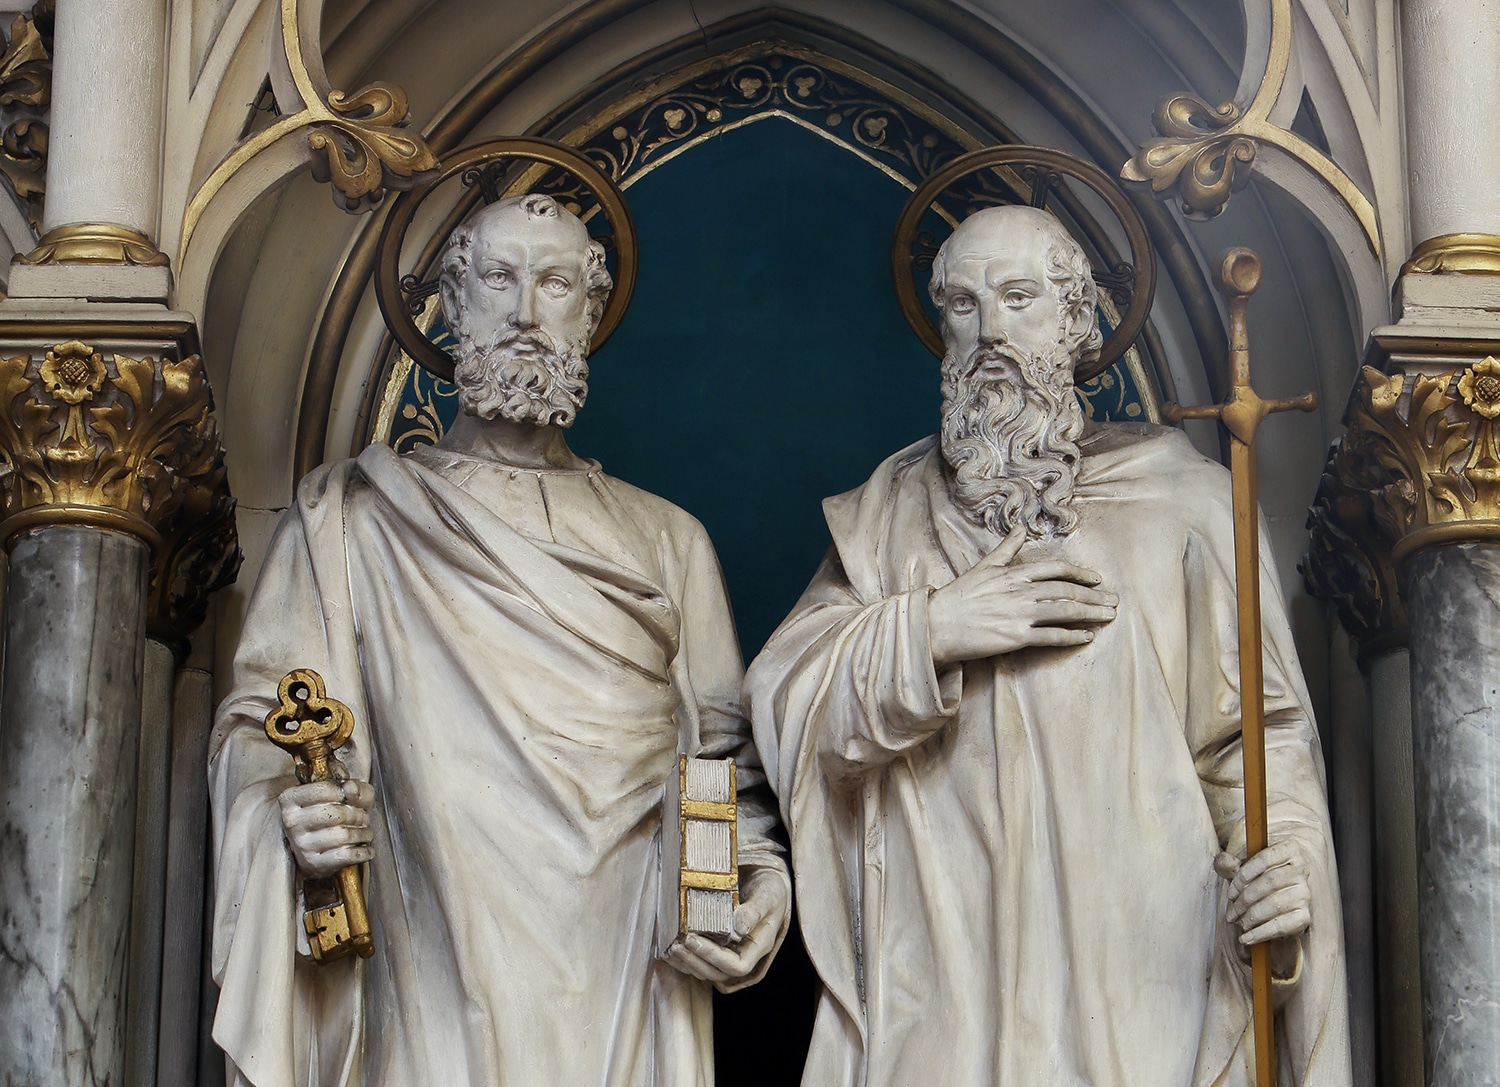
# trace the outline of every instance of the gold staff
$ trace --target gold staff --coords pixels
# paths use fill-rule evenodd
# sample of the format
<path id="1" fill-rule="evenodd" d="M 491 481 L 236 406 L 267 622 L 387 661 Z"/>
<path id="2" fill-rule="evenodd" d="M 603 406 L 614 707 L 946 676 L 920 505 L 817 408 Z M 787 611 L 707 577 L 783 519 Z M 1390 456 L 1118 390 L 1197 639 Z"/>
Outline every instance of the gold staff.
<path id="1" fill-rule="evenodd" d="M 1267 401 L 1251 387 L 1246 316 L 1248 298 L 1258 287 L 1261 270 L 1259 259 L 1249 248 L 1232 248 L 1223 255 L 1215 283 L 1228 304 L 1232 387 L 1227 401 L 1220 405 L 1194 407 L 1166 404 L 1163 415 L 1172 423 L 1182 419 L 1217 419 L 1230 435 L 1237 599 L 1247 857 L 1252 857 L 1268 845 L 1268 827 L 1257 484 L 1254 442 L 1258 428 L 1269 414 L 1290 410 L 1311 411 L 1319 405 L 1316 394 Z M 1256 1087 L 1276 1087 L 1270 946 L 1265 941 L 1251 948 Z"/>

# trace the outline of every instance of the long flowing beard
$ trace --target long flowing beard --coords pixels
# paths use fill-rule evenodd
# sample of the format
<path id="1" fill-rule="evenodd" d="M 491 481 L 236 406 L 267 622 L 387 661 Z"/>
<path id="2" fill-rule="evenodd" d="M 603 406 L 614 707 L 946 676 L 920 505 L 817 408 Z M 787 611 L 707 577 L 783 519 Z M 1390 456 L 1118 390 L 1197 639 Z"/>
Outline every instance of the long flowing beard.
<path id="1" fill-rule="evenodd" d="M 1071 355 L 1061 346 L 1029 356 L 1009 345 L 979 347 L 966 361 L 951 354 L 943 360 L 941 451 L 953 471 L 955 500 L 968 517 L 1002 537 L 1021 524 L 1032 538 L 1071 533 L 1079 517 L 1071 507 L 1081 451 L 1076 443 L 1085 421 L 1073 388 Z"/>
<path id="2" fill-rule="evenodd" d="M 587 344 L 570 344 L 560 351 L 553 338 L 541 329 L 522 330 L 504 326 L 485 346 L 463 335 L 453 350 L 460 405 L 464 412 L 489 420 L 498 415 L 513 422 L 570 427 L 587 396 Z"/>

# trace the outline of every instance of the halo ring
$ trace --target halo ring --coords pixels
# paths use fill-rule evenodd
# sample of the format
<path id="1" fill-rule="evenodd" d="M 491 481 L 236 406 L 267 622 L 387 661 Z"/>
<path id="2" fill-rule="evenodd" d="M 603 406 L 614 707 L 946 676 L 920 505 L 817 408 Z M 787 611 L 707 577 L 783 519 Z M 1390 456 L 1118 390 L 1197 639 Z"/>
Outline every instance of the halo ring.
<path id="1" fill-rule="evenodd" d="M 1079 382 L 1098 376 L 1125 354 L 1145 324 L 1154 296 L 1156 272 L 1154 257 L 1144 221 L 1125 193 L 1105 171 L 1078 157 L 1056 149 L 1026 145 L 1002 145 L 974 150 L 956 158 L 932 174 L 909 198 L 898 221 L 892 244 L 892 269 L 895 291 L 905 318 L 922 341 L 939 359 L 946 353 L 940 331 L 921 304 L 914 276 L 915 262 L 913 246 L 922 217 L 944 191 L 959 179 L 996 166 L 1034 166 L 1080 180 L 1101 197 L 1120 222 L 1129 241 L 1135 274 L 1129 304 L 1119 323 L 1102 346 L 1097 361 L 1079 364 L 1075 376 Z"/>
<path id="2" fill-rule="evenodd" d="M 634 223 L 621 190 L 600 167 L 572 146 L 537 137 L 509 137 L 463 147 L 443 157 L 435 178 L 396 197 L 380 235 L 375 285 L 377 302 L 387 326 L 397 343 L 416 363 L 442 380 L 453 381 L 454 365 L 451 355 L 431 342 L 410 311 L 401 285 L 400 258 L 407 232 L 422 204 L 440 184 L 473 168 L 510 158 L 542 163 L 569 171 L 593 193 L 611 229 L 616 257 L 613 288 L 590 344 L 590 353 L 598 350 L 620 324 L 634 291 L 638 266 L 638 241 Z"/>

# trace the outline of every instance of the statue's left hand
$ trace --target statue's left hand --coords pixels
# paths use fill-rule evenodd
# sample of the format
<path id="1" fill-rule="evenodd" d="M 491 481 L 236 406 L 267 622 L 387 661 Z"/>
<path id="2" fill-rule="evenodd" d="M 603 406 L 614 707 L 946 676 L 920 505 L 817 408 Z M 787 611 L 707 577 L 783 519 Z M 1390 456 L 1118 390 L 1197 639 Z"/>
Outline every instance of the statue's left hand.
<path id="1" fill-rule="evenodd" d="M 689 934 L 672 948 L 666 956 L 667 961 L 684 973 L 718 985 L 731 985 L 751 975 L 773 949 L 790 906 L 790 900 L 786 878 L 777 869 L 748 869 L 748 877 L 742 880 L 741 903 L 734 915 L 735 942 L 727 947 L 700 935 Z"/>
<path id="2" fill-rule="evenodd" d="M 1300 843 L 1294 838 L 1287 838 L 1273 843 L 1248 861 L 1242 862 L 1230 854 L 1221 853 L 1215 865 L 1218 874 L 1229 881 L 1226 896 L 1226 919 L 1240 931 L 1239 942 L 1246 949 L 1255 944 L 1276 941 L 1272 946 L 1273 972 L 1282 977 L 1295 969 L 1296 948 L 1293 939 L 1310 929 L 1312 895 L 1309 880 L 1310 864 Z"/>

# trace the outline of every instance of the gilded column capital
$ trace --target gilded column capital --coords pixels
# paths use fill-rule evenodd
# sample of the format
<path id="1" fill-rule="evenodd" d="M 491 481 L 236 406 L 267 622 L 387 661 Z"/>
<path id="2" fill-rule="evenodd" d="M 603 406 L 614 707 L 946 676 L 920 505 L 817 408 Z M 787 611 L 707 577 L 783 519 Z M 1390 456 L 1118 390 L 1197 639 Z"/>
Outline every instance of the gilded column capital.
<path id="1" fill-rule="evenodd" d="M 1346 629 L 1360 642 L 1362 657 L 1406 642 L 1406 612 L 1400 575 L 1403 562 L 1419 549 L 1476 540 L 1500 540 L 1500 362 L 1490 355 L 1467 366 L 1388 374 L 1367 365 L 1361 372 L 1345 415 L 1346 434 L 1332 447 L 1308 520 L 1312 546 L 1302 569 L 1310 594 L 1334 604 Z"/>
<path id="2" fill-rule="evenodd" d="M 154 562 L 151 607 L 153 633 L 170 640 L 180 639 L 202 619 L 208 593 L 232 581 L 240 563 L 237 535 L 210 389 L 199 357 L 131 358 L 73 338 L 43 350 L 0 359 L 0 503 L 0 540 L 7 549 L 21 532 L 46 525 L 80 524 L 132 534 L 151 547 Z"/>
<path id="3" fill-rule="evenodd" d="M 1347 433 L 1343 444 L 1367 462 L 1362 469 L 1382 483 L 1375 495 L 1373 513 L 1393 541 L 1392 555 L 1396 564 L 1423 547 L 1464 540 L 1500 538 L 1500 441 L 1495 422 L 1500 416 L 1500 362 L 1489 356 L 1468 366 L 1431 373 L 1400 373 L 1387 375 L 1371 367 L 1364 367 L 1346 415 Z"/>

